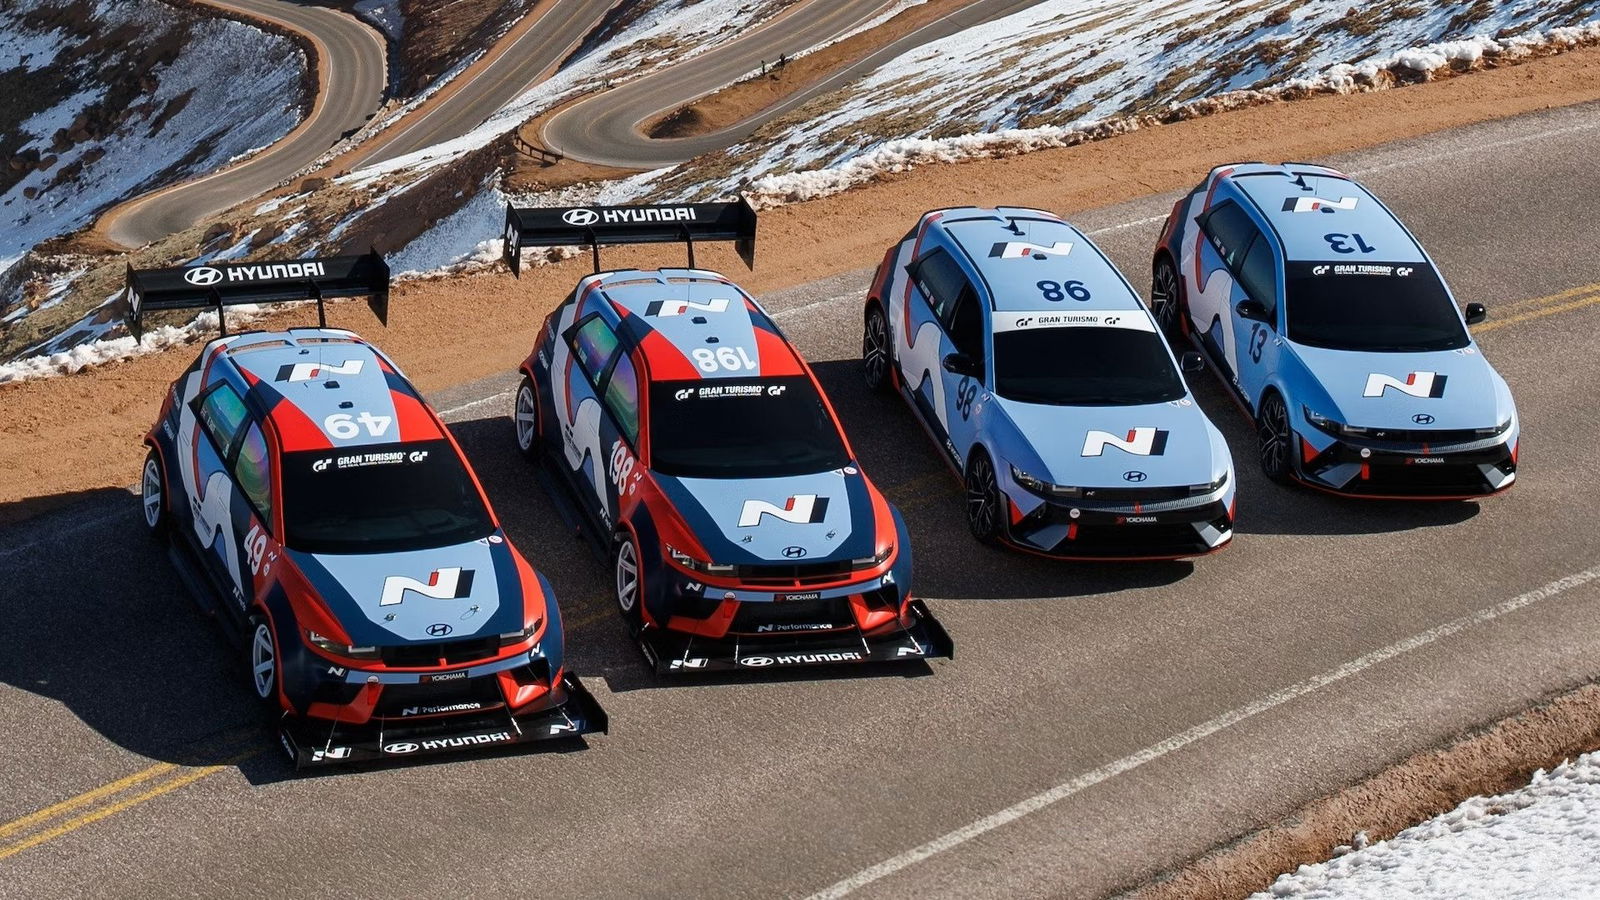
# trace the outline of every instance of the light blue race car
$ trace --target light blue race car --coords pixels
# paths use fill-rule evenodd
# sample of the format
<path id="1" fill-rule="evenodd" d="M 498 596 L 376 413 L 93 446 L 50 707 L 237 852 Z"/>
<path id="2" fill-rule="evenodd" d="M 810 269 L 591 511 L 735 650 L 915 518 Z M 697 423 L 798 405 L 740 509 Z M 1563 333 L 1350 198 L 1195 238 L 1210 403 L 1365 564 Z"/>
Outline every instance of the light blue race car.
<path id="1" fill-rule="evenodd" d="M 1187 335 L 1203 350 L 1256 423 L 1260 464 L 1270 478 L 1353 496 L 1458 499 L 1489 495 L 1508 489 L 1515 479 L 1520 431 L 1512 396 L 1504 380 L 1486 361 L 1466 328 L 1487 316 L 1482 303 L 1467 304 L 1464 317 L 1426 252 L 1397 218 L 1360 184 L 1331 169 L 1315 165 L 1245 163 L 1217 168 L 1172 210 L 1153 261 L 1152 299 L 1157 316 L 1172 333 Z"/>
<path id="2" fill-rule="evenodd" d="M 968 525 L 976 538 L 1046 555 L 1084 559 L 1170 559 L 1202 555 L 1222 548 L 1232 537 L 1235 490 L 1230 454 L 1224 439 L 1191 397 L 1178 363 L 1146 308 L 1121 274 L 1085 235 L 1052 213 L 1022 208 L 955 208 L 927 213 L 903 240 L 887 252 L 874 279 L 864 308 L 863 373 L 870 388 L 897 389 L 966 486 Z M 1185 354 L 1183 369 L 1198 370 L 1203 364 L 1198 353 Z"/>

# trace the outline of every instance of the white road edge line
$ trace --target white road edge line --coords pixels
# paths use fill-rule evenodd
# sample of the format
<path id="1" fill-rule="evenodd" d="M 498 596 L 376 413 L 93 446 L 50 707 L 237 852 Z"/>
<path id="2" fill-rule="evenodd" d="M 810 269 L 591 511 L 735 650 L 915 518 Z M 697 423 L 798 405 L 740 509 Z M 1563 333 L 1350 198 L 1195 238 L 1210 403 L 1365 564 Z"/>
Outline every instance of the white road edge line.
<path id="1" fill-rule="evenodd" d="M 810 896 L 807 900 L 834 900 L 881 879 L 1168 754 L 1188 746 L 1250 718 L 1362 672 L 1381 663 L 1436 642 L 1474 626 L 1483 624 L 1600 578 L 1600 566 L 1595 566 L 1549 583 L 1511 599 L 1435 627 L 1362 656 L 1337 667 L 1225 713 L 1181 733 L 1049 789 L 850 876 Z"/>

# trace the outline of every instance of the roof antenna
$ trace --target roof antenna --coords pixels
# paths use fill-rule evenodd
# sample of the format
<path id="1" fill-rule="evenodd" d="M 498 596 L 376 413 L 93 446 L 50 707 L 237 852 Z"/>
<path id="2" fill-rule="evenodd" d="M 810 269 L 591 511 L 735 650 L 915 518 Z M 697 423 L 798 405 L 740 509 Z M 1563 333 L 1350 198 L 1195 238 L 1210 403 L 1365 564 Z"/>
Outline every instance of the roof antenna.
<path id="1" fill-rule="evenodd" d="M 1020 226 L 1016 217 L 1007 217 L 1007 230 L 1018 236 L 1025 236 L 1025 232 Z"/>
<path id="2" fill-rule="evenodd" d="M 1311 191 L 1314 189 L 1305 181 L 1304 173 L 1296 172 L 1294 182 L 1302 191 Z"/>

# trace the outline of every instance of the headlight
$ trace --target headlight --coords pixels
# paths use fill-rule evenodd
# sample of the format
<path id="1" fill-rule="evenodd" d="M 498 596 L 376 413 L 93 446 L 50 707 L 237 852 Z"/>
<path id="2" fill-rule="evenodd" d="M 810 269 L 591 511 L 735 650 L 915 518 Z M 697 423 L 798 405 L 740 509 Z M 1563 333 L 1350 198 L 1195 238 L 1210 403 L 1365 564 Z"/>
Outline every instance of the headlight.
<path id="1" fill-rule="evenodd" d="M 1319 429 L 1336 437 L 1366 437 L 1370 429 L 1363 427 L 1347 425 L 1331 417 L 1319 414 L 1307 406 L 1303 406 L 1302 409 L 1306 419 Z"/>
<path id="2" fill-rule="evenodd" d="M 1029 491 L 1049 499 L 1074 499 L 1083 497 L 1083 491 L 1082 487 L 1056 485 L 1049 483 L 1025 473 L 1012 464 L 1010 470 L 1013 480 Z"/>
<path id="3" fill-rule="evenodd" d="M 895 546 L 890 544 L 872 556 L 852 559 L 852 569 L 870 569 L 882 564 L 894 554 Z"/>
<path id="4" fill-rule="evenodd" d="M 736 573 L 737 567 L 730 564 L 717 564 L 698 559 L 669 545 L 663 545 L 669 557 L 677 564 L 693 571 L 717 575 L 726 575 L 730 576 Z"/>
<path id="5" fill-rule="evenodd" d="M 1191 496 L 1199 496 L 1209 494 L 1218 490 L 1224 487 L 1228 480 L 1228 473 L 1224 470 L 1215 480 L 1209 484 L 1203 484 L 1191 485 L 1190 490 Z"/>
<path id="6" fill-rule="evenodd" d="M 1489 428 L 1476 429 L 1474 433 L 1479 437 L 1493 437 L 1506 431 L 1510 428 L 1512 420 L 1509 416 L 1508 418 L 1497 426 Z"/>
<path id="7" fill-rule="evenodd" d="M 307 630 L 305 634 L 309 643 L 325 652 L 342 657 L 358 659 L 378 659 L 380 654 L 376 646 L 352 646 L 334 641 L 313 631 Z"/>
<path id="8" fill-rule="evenodd" d="M 543 624 L 542 617 L 538 617 L 519 631 L 499 634 L 501 647 L 509 647 L 527 641 L 538 633 Z"/>

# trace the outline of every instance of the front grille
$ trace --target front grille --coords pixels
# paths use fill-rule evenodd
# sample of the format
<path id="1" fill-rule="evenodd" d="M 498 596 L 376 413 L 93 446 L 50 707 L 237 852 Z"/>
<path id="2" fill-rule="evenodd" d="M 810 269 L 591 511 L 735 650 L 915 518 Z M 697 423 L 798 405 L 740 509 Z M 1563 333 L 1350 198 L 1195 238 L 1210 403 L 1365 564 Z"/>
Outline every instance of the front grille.
<path id="1" fill-rule="evenodd" d="M 380 657 L 386 665 L 400 667 L 433 667 L 474 662 L 497 655 L 501 649 L 498 635 L 458 641 L 423 643 L 380 647 Z"/>
<path id="2" fill-rule="evenodd" d="M 729 629 L 729 633 L 762 635 L 784 635 L 791 636 L 808 631 L 822 631 L 827 629 L 812 629 L 796 630 L 797 626 L 827 625 L 833 628 L 855 627 L 855 620 L 847 596 L 833 599 L 808 601 L 748 602 L 740 604 Z"/>
<path id="3" fill-rule="evenodd" d="M 1421 496 L 1436 495 L 1469 495 L 1490 493 L 1491 486 L 1477 465 L 1433 464 L 1428 465 L 1371 466 L 1368 478 L 1352 481 L 1346 488 L 1358 493 L 1368 492 L 1382 494 L 1413 495 Z"/>
<path id="4" fill-rule="evenodd" d="M 1479 442 L 1502 436 L 1504 432 L 1493 434 L 1479 434 L 1477 429 L 1415 429 L 1393 428 L 1370 428 L 1363 434 L 1339 435 L 1342 440 L 1360 445 L 1375 442 L 1385 442 L 1403 444 L 1447 445 Z"/>
<path id="5" fill-rule="evenodd" d="M 1133 487 L 1084 488 L 1084 499 L 1088 501 L 1156 503 L 1184 499 L 1198 495 L 1193 493 L 1189 485 L 1143 488 Z M 1067 504 L 1073 502 L 1068 498 L 1052 498 L 1053 502 Z M 1209 485 L 1205 490 L 1200 493 L 1209 493 Z"/>
<path id="6" fill-rule="evenodd" d="M 1064 539 L 1051 552 L 1067 556 L 1120 557 L 1160 556 L 1194 553 L 1204 553 L 1211 550 L 1192 524 L 1179 523 L 1129 526 L 1106 525 L 1078 527 L 1072 539 Z"/>
<path id="7" fill-rule="evenodd" d="M 481 677 L 480 678 L 417 684 L 393 684 L 384 686 L 374 713 L 377 717 L 403 717 L 408 710 L 421 710 L 475 702 L 482 704 L 480 709 L 494 708 L 504 702 L 495 677 Z"/>

